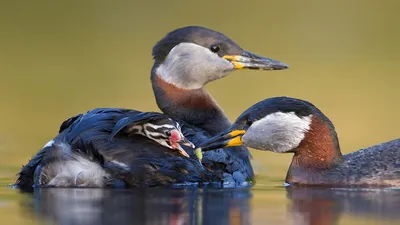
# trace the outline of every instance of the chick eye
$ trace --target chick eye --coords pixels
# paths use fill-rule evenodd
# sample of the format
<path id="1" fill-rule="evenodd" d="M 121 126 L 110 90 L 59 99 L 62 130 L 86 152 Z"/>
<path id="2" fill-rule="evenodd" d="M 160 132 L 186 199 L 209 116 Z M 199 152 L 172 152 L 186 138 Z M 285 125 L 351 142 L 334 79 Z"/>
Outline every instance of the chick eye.
<path id="1" fill-rule="evenodd" d="M 246 125 L 250 127 L 251 126 L 253 122 L 249 120 L 247 120 L 246 123 Z"/>
<path id="2" fill-rule="evenodd" d="M 218 45 L 212 45 L 210 48 L 211 51 L 215 53 L 219 52 L 220 50 L 220 46 Z"/>
<path id="3" fill-rule="evenodd" d="M 169 131 L 165 131 L 165 135 L 169 136 L 167 137 L 171 136 L 171 132 Z"/>

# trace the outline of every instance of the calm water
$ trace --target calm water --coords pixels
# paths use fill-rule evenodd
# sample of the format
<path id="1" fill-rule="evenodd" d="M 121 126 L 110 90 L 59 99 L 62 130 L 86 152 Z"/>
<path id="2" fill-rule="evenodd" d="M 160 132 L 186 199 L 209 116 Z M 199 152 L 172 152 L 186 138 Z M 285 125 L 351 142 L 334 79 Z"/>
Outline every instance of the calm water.
<path id="1" fill-rule="evenodd" d="M 189 187 L 185 188 L 155 188 L 123 190 L 89 189 L 36 189 L 33 194 L 21 194 L 16 190 L 4 187 L 0 189 L 2 198 L 0 205 L 1 211 L 12 213 L 8 221 L 12 224 L 76 224 L 89 225 L 112 224 L 166 224 L 170 225 L 191 224 L 342 224 L 400 224 L 400 218 L 399 210 L 400 204 L 400 190 L 382 189 L 348 189 L 286 188 L 278 186 L 266 186 L 258 185 L 252 188 L 244 188 L 226 189 Z"/>
<path id="2" fill-rule="evenodd" d="M 187 1 L 144 2 L 140 1 L 37 1 L 11 1 L 0 5 L 0 154 L 0 224 L 203 224 L 303 224 L 400 224 L 400 190 L 288 189 L 281 186 L 292 155 L 253 151 L 253 163 L 257 176 L 257 183 L 254 188 L 238 189 L 199 189 L 195 188 L 175 189 L 158 188 L 118 191 L 90 189 L 48 189 L 38 190 L 33 194 L 23 194 L 7 185 L 14 182 L 19 168 L 51 138 L 55 135 L 61 122 L 71 116 L 96 107 L 120 107 L 151 111 L 157 111 L 149 79 L 152 46 L 169 31 L 186 25 L 201 25 L 224 32 L 247 50 L 290 64 L 290 70 L 272 72 L 240 71 L 206 86 L 232 121 L 245 109 L 264 98 L 285 95 L 300 98 L 313 102 L 333 121 L 339 136 L 342 152 L 346 153 L 399 137 L 400 131 L 399 111 L 400 85 L 399 69 L 400 55 L 400 2 L 396 0 L 377 1 L 359 0 L 322 1 L 318 0 L 290 1 L 221 1 L 203 0 L 197 4 Z"/>

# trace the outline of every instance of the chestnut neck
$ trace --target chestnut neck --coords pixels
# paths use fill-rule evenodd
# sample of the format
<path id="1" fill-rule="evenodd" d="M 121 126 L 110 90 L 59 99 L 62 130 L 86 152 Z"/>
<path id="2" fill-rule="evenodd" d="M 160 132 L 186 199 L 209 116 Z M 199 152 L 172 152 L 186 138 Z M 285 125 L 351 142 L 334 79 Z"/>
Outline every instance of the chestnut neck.
<path id="1" fill-rule="evenodd" d="M 324 180 L 322 179 L 329 178 L 322 175 L 343 162 L 343 158 L 342 153 L 341 153 L 337 136 L 333 127 L 327 119 L 323 119 L 317 116 L 313 116 L 310 126 L 310 130 L 306 133 L 304 138 L 296 149 L 286 178 L 286 182 L 291 183 L 314 183 Z"/>
<path id="2" fill-rule="evenodd" d="M 163 80 L 153 69 L 151 76 L 151 80 L 157 104 L 161 111 L 173 119 L 178 121 L 182 121 L 188 124 L 201 128 L 211 135 L 215 135 L 221 132 L 230 126 L 231 124 L 221 108 L 218 105 L 210 94 L 202 88 L 198 89 L 185 89 L 179 88 L 174 85 Z"/>

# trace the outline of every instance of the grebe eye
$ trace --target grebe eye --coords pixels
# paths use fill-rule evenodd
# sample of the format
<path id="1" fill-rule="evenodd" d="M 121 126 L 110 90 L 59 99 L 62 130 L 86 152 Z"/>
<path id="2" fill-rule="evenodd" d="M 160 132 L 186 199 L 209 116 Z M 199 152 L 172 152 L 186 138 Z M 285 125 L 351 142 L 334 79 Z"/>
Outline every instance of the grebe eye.
<path id="1" fill-rule="evenodd" d="M 212 45 L 210 48 L 211 51 L 215 53 L 219 52 L 220 50 L 220 46 L 218 45 Z"/>
<path id="2" fill-rule="evenodd" d="M 171 131 L 165 131 L 165 135 L 169 136 L 167 137 L 171 136 Z"/>
<path id="3" fill-rule="evenodd" d="M 252 121 L 247 120 L 246 123 L 246 125 L 250 127 L 253 123 Z"/>

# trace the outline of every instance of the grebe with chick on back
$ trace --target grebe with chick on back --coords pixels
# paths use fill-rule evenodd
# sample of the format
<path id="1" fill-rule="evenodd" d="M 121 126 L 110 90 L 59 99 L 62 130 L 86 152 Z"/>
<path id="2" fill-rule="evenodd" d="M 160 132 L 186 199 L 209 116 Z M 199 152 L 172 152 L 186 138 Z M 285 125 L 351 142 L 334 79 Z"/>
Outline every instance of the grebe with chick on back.
<path id="1" fill-rule="evenodd" d="M 190 26 L 177 29 L 169 33 L 156 44 L 153 49 L 154 64 L 151 71 L 151 81 L 156 101 L 158 106 L 164 114 L 181 125 L 182 132 L 195 146 L 229 127 L 231 123 L 213 98 L 204 88 L 207 83 L 223 78 L 231 72 L 241 69 L 274 70 L 281 70 L 289 68 L 286 64 L 275 60 L 256 55 L 242 49 L 239 45 L 223 34 L 213 30 L 197 26 Z M 194 157 L 188 158 L 174 154 L 167 148 L 141 135 L 118 135 L 109 142 L 109 137 L 116 124 L 134 110 L 120 109 L 107 109 L 76 116 L 65 121 L 59 134 L 23 167 L 16 182 L 19 187 L 31 187 L 34 183 L 34 177 L 38 177 L 36 169 L 43 164 L 43 156 L 47 150 L 51 149 L 53 141 L 64 135 L 68 129 L 70 138 L 65 144 L 70 145 L 80 142 L 83 147 L 87 145 L 92 149 L 96 149 L 105 161 L 116 162 L 127 167 L 132 174 L 138 179 L 137 186 L 153 186 L 192 182 L 221 182 L 229 184 L 243 184 L 253 179 L 253 170 L 249 159 L 250 154 L 246 147 L 233 147 L 205 153 L 203 159 L 203 165 L 200 165 Z M 182 146 L 190 156 L 194 156 L 193 150 L 189 147 Z M 143 170 L 135 170 L 139 164 Z M 153 176 L 145 176 L 140 174 L 153 174 Z M 140 152 L 141 157 L 137 157 L 136 152 Z"/>

